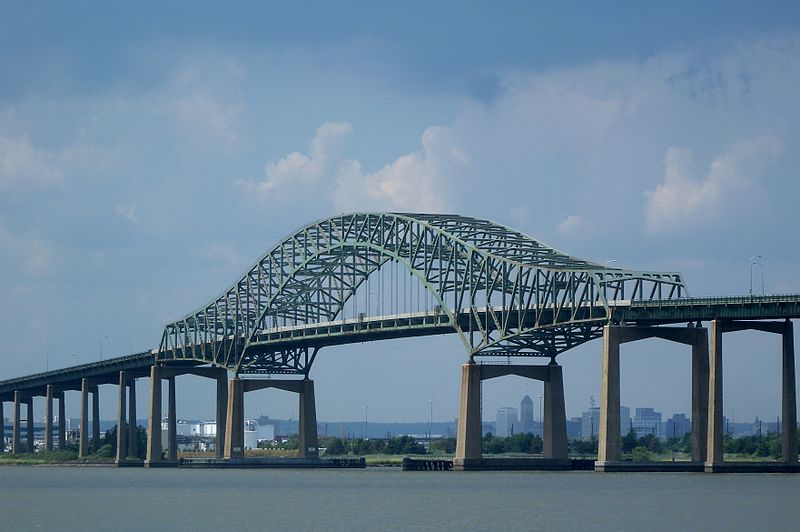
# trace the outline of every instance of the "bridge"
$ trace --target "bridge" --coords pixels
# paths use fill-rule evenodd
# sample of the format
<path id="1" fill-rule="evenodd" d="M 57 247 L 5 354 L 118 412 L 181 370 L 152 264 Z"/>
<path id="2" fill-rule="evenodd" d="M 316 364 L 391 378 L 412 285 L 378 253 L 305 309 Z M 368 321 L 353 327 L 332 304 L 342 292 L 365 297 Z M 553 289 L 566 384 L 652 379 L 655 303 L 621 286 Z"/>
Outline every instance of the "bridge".
<path id="1" fill-rule="evenodd" d="M 592 339 L 603 338 L 598 470 L 611 470 L 620 462 L 619 345 L 645 338 L 660 338 L 692 347 L 692 462 L 712 472 L 722 466 L 722 333 L 750 328 L 783 335 L 782 407 L 784 463 L 796 467 L 796 401 L 792 320 L 800 317 L 800 295 L 692 298 L 679 272 L 636 271 L 603 265 L 568 255 L 518 231 L 487 220 L 454 215 L 379 213 L 357 213 L 316 221 L 290 235 L 264 254 L 243 276 L 207 304 L 166 325 L 158 347 L 142 353 L 7 380 L 0 383 L 0 416 L 4 402 L 13 402 L 12 452 L 32 451 L 33 397 L 45 397 L 45 448 L 53 450 L 53 404 L 59 402 L 59 447 L 64 445 L 64 391 L 81 391 L 80 454 L 84 456 L 99 438 L 97 389 L 101 385 L 119 386 L 117 463 L 125 464 L 135 441 L 135 380 L 150 377 L 147 465 L 153 467 L 177 463 L 175 395 L 175 377 L 186 373 L 217 380 L 217 454 L 221 460 L 241 460 L 244 455 L 244 396 L 247 391 L 273 387 L 300 394 L 299 457 L 313 461 L 319 458 L 314 389 L 310 374 L 315 359 L 326 346 L 417 336 L 455 334 L 461 339 L 465 352 L 455 466 L 460 469 L 481 468 L 480 381 L 511 374 L 544 381 L 544 460 L 556 465 L 568 459 L 562 371 L 556 357 Z M 162 380 L 168 383 L 166 457 L 161 443 Z M 27 405 L 27 439 L 22 446 L 21 405 Z M 89 432 L 89 394 L 93 413 L 92 436 Z M 498 357 L 515 363 L 492 364 Z"/>

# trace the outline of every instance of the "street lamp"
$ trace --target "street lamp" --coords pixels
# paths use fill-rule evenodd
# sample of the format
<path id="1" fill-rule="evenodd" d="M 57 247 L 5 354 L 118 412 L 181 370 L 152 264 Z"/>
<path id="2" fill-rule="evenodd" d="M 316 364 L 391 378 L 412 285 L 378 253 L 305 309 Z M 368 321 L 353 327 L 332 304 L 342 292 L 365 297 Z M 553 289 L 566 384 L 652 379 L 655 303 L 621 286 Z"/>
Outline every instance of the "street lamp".
<path id="1" fill-rule="evenodd" d="M 760 266 L 761 270 L 762 295 L 764 295 L 764 267 L 763 263 L 757 261 L 756 259 L 763 259 L 762 255 L 755 255 L 750 258 L 750 285 L 749 294 L 752 298 L 753 292 L 753 266 L 756 265 Z"/>

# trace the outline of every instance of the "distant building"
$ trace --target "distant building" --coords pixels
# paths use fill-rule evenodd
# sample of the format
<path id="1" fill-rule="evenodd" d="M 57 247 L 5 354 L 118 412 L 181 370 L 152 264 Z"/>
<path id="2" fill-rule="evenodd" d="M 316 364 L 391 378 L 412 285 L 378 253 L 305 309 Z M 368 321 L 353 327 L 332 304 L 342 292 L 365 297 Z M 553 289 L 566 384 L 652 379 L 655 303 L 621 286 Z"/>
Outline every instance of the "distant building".
<path id="1" fill-rule="evenodd" d="M 677 413 L 667 420 L 665 437 L 668 439 L 674 437 L 681 438 L 686 434 L 691 432 L 691 421 L 684 413 Z"/>
<path id="2" fill-rule="evenodd" d="M 599 433 L 600 419 L 600 411 L 599 407 L 591 407 L 590 410 L 583 412 L 580 419 L 581 423 L 580 438 L 584 440 L 589 440 L 593 437 L 597 437 Z M 625 435 L 630 429 L 630 408 L 625 406 L 620 406 L 620 434 Z"/>
<path id="3" fill-rule="evenodd" d="M 502 407 L 497 410 L 496 425 L 496 436 L 501 437 L 507 437 L 512 436 L 515 432 L 519 433 L 518 426 L 518 413 L 516 408 L 512 407 Z"/>
<path id="4" fill-rule="evenodd" d="M 567 436 L 569 440 L 576 439 L 580 439 L 582 435 L 581 433 L 582 429 L 582 417 L 573 417 L 568 419 L 566 423 Z"/>
<path id="5" fill-rule="evenodd" d="M 520 409 L 519 432 L 526 433 L 534 433 L 534 401 L 527 395 L 525 395 L 520 404 Z"/>
<path id="6" fill-rule="evenodd" d="M 583 411 L 581 418 L 581 439 L 586 440 L 590 440 L 598 435 L 599 431 L 599 421 L 600 417 L 599 412 L 599 407 L 592 407 L 587 411 Z"/>
<path id="7" fill-rule="evenodd" d="M 651 433 L 658 438 L 664 438 L 666 427 L 662 420 L 662 414 L 659 412 L 655 412 L 653 408 L 645 407 L 641 408 L 636 408 L 633 420 L 633 429 L 638 439 Z"/>

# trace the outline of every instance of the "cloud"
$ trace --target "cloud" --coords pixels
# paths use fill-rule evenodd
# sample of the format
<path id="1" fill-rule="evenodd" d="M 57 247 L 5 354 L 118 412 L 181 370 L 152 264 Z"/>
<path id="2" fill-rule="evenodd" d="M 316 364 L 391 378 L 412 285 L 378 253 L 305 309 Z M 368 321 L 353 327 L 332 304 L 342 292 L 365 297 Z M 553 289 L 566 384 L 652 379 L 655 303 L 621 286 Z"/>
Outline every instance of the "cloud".
<path id="1" fill-rule="evenodd" d="M 575 214 L 571 214 L 564 219 L 557 225 L 556 230 L 560 234 L 566 235 L 573 234 L 580 229 L 583 224 L 583 220 L 581 216 Z"/>
<path id="2" fill-rule="evenodd" d="M 307 186 L 316 182 L 322 178 L 338 160 L 338 154 L 345 139 L 351 134 L 353 129 L 352 125 L 346 122 L 326 122 L 319 127 L 309 145 L 309 151 L 308 155 L 297 152 L 292 152 L 276 162 L 271 162 L 266 165 L 266 179 L 254 187 L 263 193 L 286 185 L 292 186 L 303 185 Z"/>
<path id="3" fill-rule="evenodd" d="M 447 128 L 430 126 L 422 135 L 422 150 L 404 155 L 374 172 L 362 172 L 361 164 L 352 160 L 340 170 L 332 197 L 336 211 L 371 210 L 442 212 L 453 207 L 447 184 L 453 182 L 458 170 L 469 164 L 469 157 L 454 144 Z"/>
<path id="4" fill-rule="evenodd" d="M 16 264 L 20 273 L 27 275 L 39 276 L 45 274 L 52 263 L 55 254 L 51 245 L 45 241 L 37 238 L 26 238 L 13 234 L 1 224 L 0 227 L 0 272 L 11 273 L 7 269 Z"/>
<path id="5" fill-rule="evenodd" d="M 0 136 L 0 190 L 7 190 L 15 188 L 32 186 L 36 187 L 47 186 L 58 183 L 62 180 L 62 175 L 53 165 L 54 155 L 34 147 L 26 136 L 15 138 Z"/>
<path id="6" fill-rule="evenodd" d="M 645 193 L 645 207 L 646 229 L 652 233 L 684 229 L 700 223 L 720 222 L 730 215 L 740 215 L 741 207 L 767 193 L 766 188 L 759 178 L 766 163 L 774 157 L 780 149 L 780 143 L 773 138 L 761 137 L 732 145 L 720 156 L 712 161 L 704 176 L 699 178 L 690 151 L 671 146 L 667 151 L 664 161 L 666 167 L 663 181 L 657 185 L 656 189 Z"/>
<path id="7" fill-rule="evenodd" d="M 136 205 L 132 203 L 130 204 L 118 204 L 116 207 L 116 211 L 118 215 L 134 224 L 134 225 L 138 225 L 140 222 L 136 214 Z"/>

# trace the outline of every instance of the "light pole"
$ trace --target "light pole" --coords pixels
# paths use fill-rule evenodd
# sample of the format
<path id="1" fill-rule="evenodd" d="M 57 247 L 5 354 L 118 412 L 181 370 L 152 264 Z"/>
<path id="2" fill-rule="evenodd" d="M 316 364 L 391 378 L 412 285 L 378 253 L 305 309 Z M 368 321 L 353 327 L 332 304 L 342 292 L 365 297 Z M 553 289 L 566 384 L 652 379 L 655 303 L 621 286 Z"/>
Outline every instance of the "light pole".
<path id="1" fill-rule="evenodd" d="M 755 255 L 750 258 L 750 285 L 749 294 L 752 298 L 753 292 L 753 266 L 756 265 L 761 266 L 762 295 L 764 295 L 764 268 L 762 263 L 757 261 L 756 259 L 763 259 L 762 255 Z"/>
<path id="2" fill-rule="evenodd" d="M 430 407 L 429 422 L 429 444 L 428 449 L 429 447 L 429 453 L 431 449 L 432 433 L 432 428 L 433 406 L 434 400 L 433 398 L 429 398 Z"/>
<path id="3" fill-rule="evenodd" d="M 100 337 L 100 359 L 102 362 L 103 358 L 103 339 L 107 339 L 109 338 L 108 335 L 104 335 Z"/>

